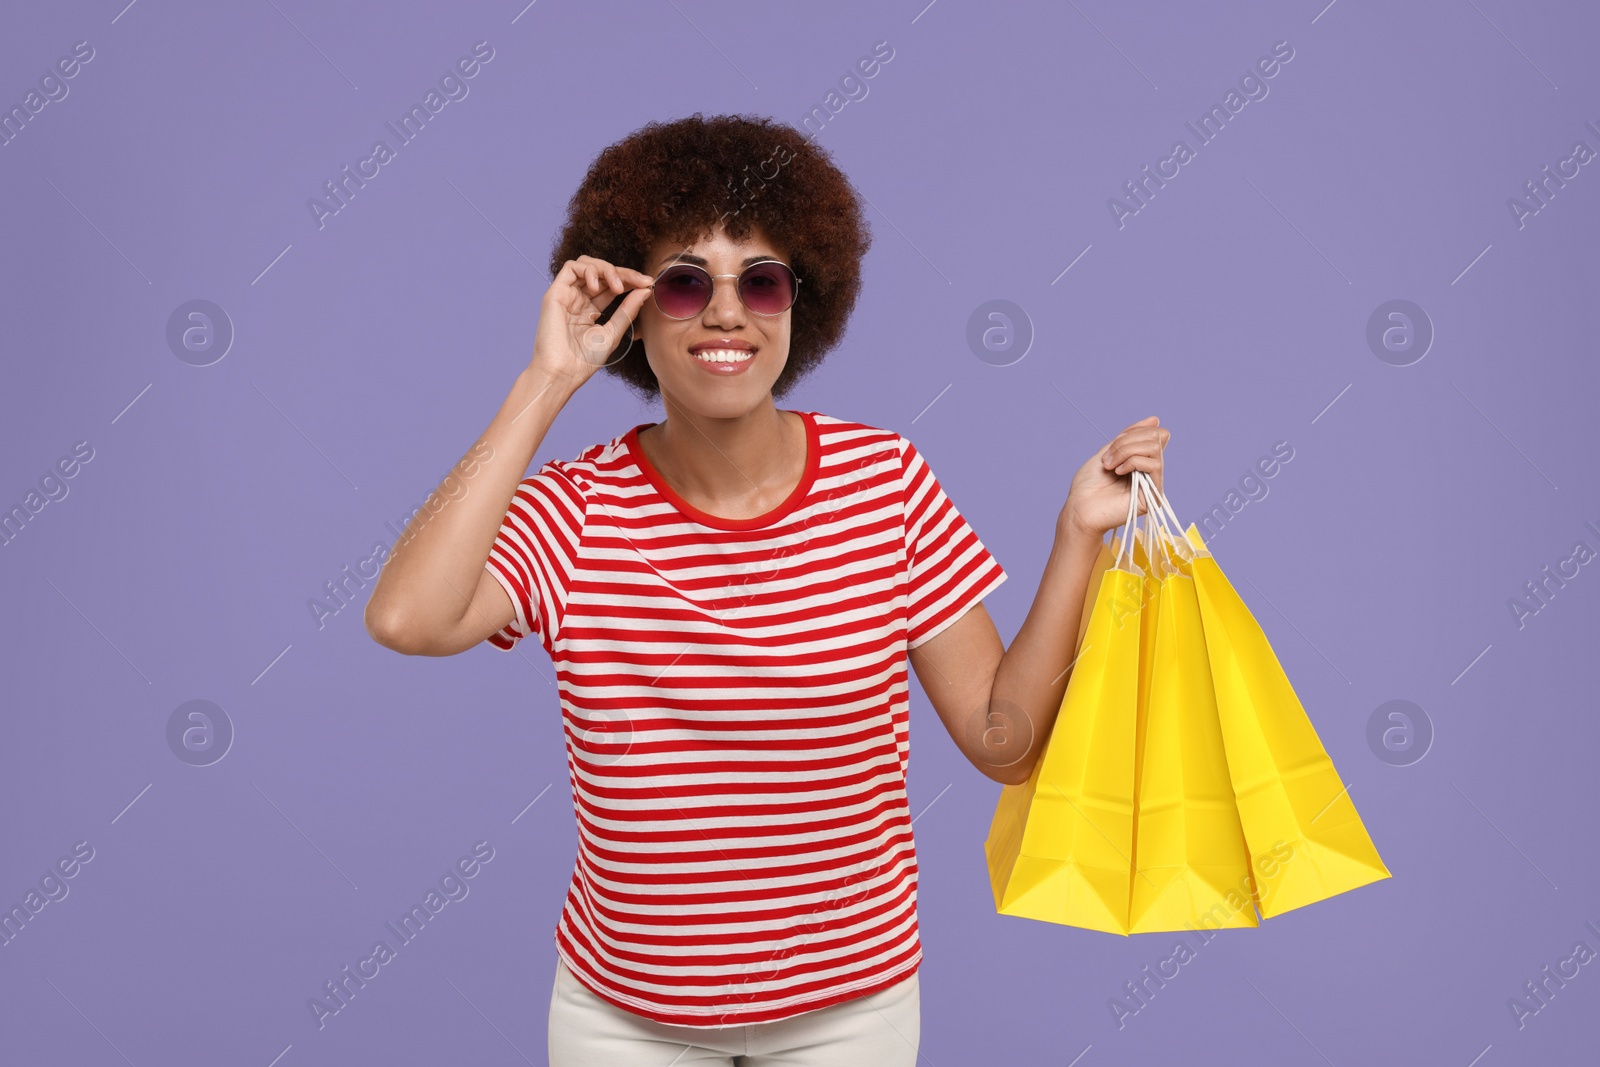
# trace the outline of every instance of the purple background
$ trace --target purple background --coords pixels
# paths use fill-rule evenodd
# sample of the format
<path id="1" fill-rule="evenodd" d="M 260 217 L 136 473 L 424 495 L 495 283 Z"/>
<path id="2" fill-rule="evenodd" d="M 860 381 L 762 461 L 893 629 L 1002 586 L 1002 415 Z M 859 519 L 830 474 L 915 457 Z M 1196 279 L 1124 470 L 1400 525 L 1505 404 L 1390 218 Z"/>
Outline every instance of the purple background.
<path id="1" fill-rule="evenodd" d="M 1394 877 L 1211 941 L 1120 1030 L 1107 1004 L 1179 935 L 1116 936 L 995 915 L 981 847 L 999 789 L 964 761 L 916 691 L 911 786 L 921 864 L 923 1063 L 1139 1064 L 1573 1063 L 1596 1056 L 1600 963 L 1590 963 L 1519 1031 L 1506 1002 L 1600 927 L 1594 796 L 1600 564 L 1589 563 L 1520 627 L 1507 602 L 1600 528 L 1593 434 L 1598 163 L 1590 163 L 1520 228 L 1506 202 L 1580 140 L 1600 150 L 1599 16 L 1575 3 L 975 4 L 519 3 L 108 2 L 8 6 L 0 30 L 0 105 L 11 109 L 79 39 L 95 56 L 0 154 L 5 209 L 0 509 L 17 505 L 79 440 L 95 454 L 0 552 L 7 738 L 0 747 L 0 904 L 9 909 L 80 839 L 95 856 L 0 954 L 0 1063 L 85 1064 L 543 1063 L 556 919 L 576 846 L 551 670 L 535 644 L 439 659 L 400 657 L 369 640 L 356 602 L 318 627 L 307 601 L 394 531 L 478 436 L 529 356 L 548 248 L 569 196 L 596 152 L 649 120 L 738 111 L 798 123 L 880 39 L 895 56 L 817 135 L 873 206 L 864 291 L 843 346 L 781 403 L 896 429 L 913 439 L 1012 578 L 985 603 L 1008 641 L 1027 615 L 1071 474 L 1109 435 L 1151 413 L 1173 430 L 1166 485 L 1185 523 L 1219 502 L 1278 440 L 1295 454 L 1214 539 L 1217 557 L 1258 615 Z M 496 850 L 470 887 L 320 1031 L 306 1004 L 479 839 Z M 468 88 L 320 230 L 305 205 L 481 39 L 496 51 Z M 1295 54 L 1220 134 L 1120 229 L 1108 205 L 1280 40 Z M 662 417 L 601 375 L 563 412 L 534 465 Z M 202 768 L 177 759 L 165 732 L 175 708 L 196 698 L 220 704 L 236 732 L 225 758 Z M 224 359 L 197 368 L 168 347 L 168 316 L 192 298 L 219 304 L 237 333 Z M 1367 318 L 1396 297 L 1421 305 L 1436 334 L 1424 359 L 1396 367 L 1368 347 Z M 968 316 L 994 298 L 1021 306 L 1034 336 L 1025 358 L 997 367 L 968 348 Z M 1388 700 L 1414 701 L 1435 731 L 1425 758 L 1397 767 L 1367 743 L 1368 718 Z"/>

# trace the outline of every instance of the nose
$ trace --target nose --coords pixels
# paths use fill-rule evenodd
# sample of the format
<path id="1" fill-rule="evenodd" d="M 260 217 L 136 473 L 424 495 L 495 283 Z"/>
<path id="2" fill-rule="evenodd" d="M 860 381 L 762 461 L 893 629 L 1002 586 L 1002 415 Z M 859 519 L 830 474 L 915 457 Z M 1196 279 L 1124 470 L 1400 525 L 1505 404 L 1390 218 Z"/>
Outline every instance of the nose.
<path id="1" fill-rule="evenodd" d="M 719 277 L 713 279 L 711 298 L 703 314 L 703 320 L 707 326 L 727 328 L 744 323 L 745 309 L 738 293 L 738 277 Z"/>

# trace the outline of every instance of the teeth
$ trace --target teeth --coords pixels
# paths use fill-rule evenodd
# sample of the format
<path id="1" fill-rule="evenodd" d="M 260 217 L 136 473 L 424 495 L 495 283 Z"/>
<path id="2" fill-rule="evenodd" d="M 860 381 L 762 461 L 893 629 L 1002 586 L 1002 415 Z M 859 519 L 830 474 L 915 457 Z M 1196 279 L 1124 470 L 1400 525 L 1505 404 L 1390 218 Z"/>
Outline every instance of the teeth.
<path id="1" fill-rule="evenodd" d="M 753 356 L 752 352 L 745 350 L 702 350 L 695 354 L 697 358 L 707 362 L 730 363 L 744 362 Z"/>

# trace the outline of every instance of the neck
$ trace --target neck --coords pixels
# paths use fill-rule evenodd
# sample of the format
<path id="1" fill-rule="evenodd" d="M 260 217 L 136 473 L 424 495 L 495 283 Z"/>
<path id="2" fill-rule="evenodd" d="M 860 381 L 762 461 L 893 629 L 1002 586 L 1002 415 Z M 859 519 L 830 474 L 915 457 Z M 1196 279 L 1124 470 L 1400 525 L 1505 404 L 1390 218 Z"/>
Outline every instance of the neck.
<path id="1" fill-rule="evenodd" d="M 718 502 L 743 500 L 777 483 L 792 482 L 795 463 L 804 464 L 805 445 L 796 452 L 792 447 L 795 418 L 780 411 L 769 396 L 762 405 L 735 417 L 713 417 L 689 411 L 663 394 L 666 420 L 640 433 L 652 437 L 651 461 L 674 488 L 687 497 Z"/>

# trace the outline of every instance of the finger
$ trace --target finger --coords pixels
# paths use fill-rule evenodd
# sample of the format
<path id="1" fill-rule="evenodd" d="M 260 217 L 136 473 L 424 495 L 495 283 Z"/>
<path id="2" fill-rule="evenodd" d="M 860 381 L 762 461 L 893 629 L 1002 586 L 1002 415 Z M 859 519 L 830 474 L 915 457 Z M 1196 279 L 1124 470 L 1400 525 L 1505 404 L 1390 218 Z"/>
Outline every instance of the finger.
<path id="1" fill-rule="evenodd" d="M 636 288 L 629 292 L 623 299 L 607 323 L 607 328 L 613 331 L 611 335 L 613 345 L 620 340 L 622 334 L 635 320 L 640 307 L 651 295 L 648 289 Z"/>
<path id="2" fill-rule="evenodd" d="M 650 295 L 648 290 L 636 289 L 621 298 L 612 314 L 604 324 L 595 325 L 601 311 L 593 311 L 586 316 L 584 324 L 577 327 L 579 342 L 584 360 L 601 367 L 609 361 L 611 355 L 628 335 L 639 306 Z"/>
<path id="3" fill-rule="evenodd" d="M 653 276 L 627 267 L 619 267 L 618 270 L 625 281 L 632 286 L 647 287 L 653 286 L 655 280 Z"/>
<path id="4" fill-rule="evenodd" d="M 596 293 L 584 295 L 581 299 L 581 310 L 577 313 L 587 323 L 592 323 L 599 319 L 619 297 L 616 293 L 611 292 L 604 278 L 599 280 Z"/>
<path id="5" fill-rule="evenodd" d="M 1135 454 L 1129 456 L 1115 468 L 1115 473 L 1119 475 L 1127 474 L 1134 470 L 1138 470 L 1148 474 L 1155 475 L 1161 471 L 1162 465 L 1160 457 L 1141 454 Z"/>
<path id="6" fill-rule="evenodd" d="M 552 286 L 552 293 L 557 303 L 566 313 L 571 321 L 592 321 L 596 311 L 592 300 L 586 295 L 584 282 L 581 276 L 576 275 L 563 284 Z"/>
<path id="7" fill-rule="evenodd" d="M 1170 431 L 1158 429 L 1159 421 L 1158 416 L 1149 416 L 1130 425 L 1100 449 L 1096 454 L 1104 469 L 1114 470 L 1129 453 L 1129 442 L 1141 439 L 1160 443 L 1154 444 L 1157 450 L 1164 447 L 1166 439 L 1170 438 Z"/>
<path id="8" fill-rule="evenodd" d="M 600 328 L 605 331 L 605 343 L 600 348 L 600 360 L 605 360 L 629 334 L 640 306 L 650 297 L 650 290 L 634 290 L 622 298 L 615 310 Z"/>
<path id="9" fill-rule="evenodd" d="M 1170 432 L 1151 428 L 1146 428 L 1125 432 L 1110 443 L 1103 457 L 1107 467 L 1112 468 L 1121 463 L 1128 455 L 1136 453 L 1159 454 L 1164 447 L 1166 438 L 1170 437 Z"/>
<path id="10" fill-rule="evenodd" d="M 573 334 L 583 360 L 595 366 L 604 366 L 611 362 L 612 354 L 629 335 L 629 331 L 639 305 L 649 297 L 649 290 L 634 290 L 625 296 L 602 302 L 591 302 L 573 320 Z M 602 324 L 599 319 L 613 302 L 617 305 Z"/>
<path id="11" fill-rule="evenodd" d="M 1124 430 L 1106 443 L 1097 453 L 1097 457 L 1103 462 L 1125 442 L 1128 431 Z M 1109 467 L 1110 463 L 1104 464 Z"/>
<path id="12" fill-rule="evenodd" d="M 631 284 L 651 284 L 653 279 L 629 268 L 618 267 L 608 261 L 591 256 L 584 255 L 578 257 L 575 262 L 586 278 L 593 277 L 608 284 L 605 286 L 614 292 L 621 292 Z M 629 281 L 630 276 L 634 281 Z"/>
<path id="13" fill-rule="evenodd" d="M 1155 454 L 1141 451 L 1131 453 L 1120 460 L 1115 469 L 1117 474 L 1123 474 L 1135 469 L 1150 473 L 1162 469 L 1162 456 Z"/>
<path id="14" fill-rule="evenodd" d="M 1112 459 L 1112 470 L 1117 470 L 1118 474 L 1123 474 L 1134 468 L 1129 465 L 1135 461 L 1153 462 L 1160 465 L 1163 456 L 1152 448 L 1130 448 Z"/>
<path id="15" fill-rule="evenodd" d="M 1114 448 L 1120 443 L 1132 438 L 1144 435 L 1155 436 L 1160 432 L 1157 428 L 1157 416 L 1151 416 L 1130 425 L 1113 438 L 1108 447 Z"/>
<path id="16" fill-rule="evenodd" d="M 1148 442 L 1150 448 L 1157 452 L 1164 449 L 1171 436 L 1171 432 L 1161 428 L 1150 428 L 1140 432 L 1139 440 Z"/>
<path id="17" fill-rule="evenodd" d="M 1114 440 L 1121 441 L 1131 439 L 1154 439 L 1160 431 L 1154 426 L 1136 424 L 1127 428 L 1119 434 Z"/>
<path id="18" fill-rule="evenodd" d="M 582 314 L 582 310 L 577 310 L 585 299 L 592 300 L 596 292 L 592 266 L 581 261 L 586 257 L 580 257 L 579 260 L 570 261 L 563 269 L 562 275 L 580 302 L 572 305 L 576 313 Z"/>

